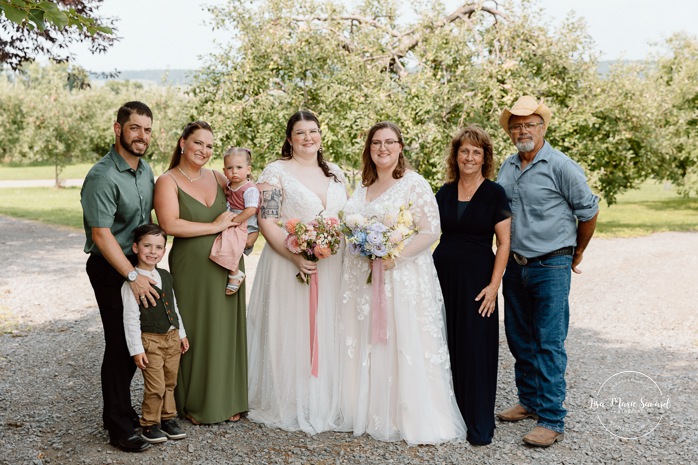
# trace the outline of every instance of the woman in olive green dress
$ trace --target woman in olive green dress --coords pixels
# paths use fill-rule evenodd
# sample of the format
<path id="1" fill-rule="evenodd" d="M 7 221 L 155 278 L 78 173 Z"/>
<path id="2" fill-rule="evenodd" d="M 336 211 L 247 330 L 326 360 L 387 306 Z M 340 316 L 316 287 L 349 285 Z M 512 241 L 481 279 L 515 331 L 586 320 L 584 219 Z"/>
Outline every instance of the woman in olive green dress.
<path id="1" fill-rule="evenodd" d="M 158 178 L 155 189 L 154 202 L 158 222 L 168 234 L 175 237 L 169 260 L 170 270 L 174 278 L 174 287 L 179 309 L 192 347 L 182 358 L 175 395 L 178 412 L 195 424 L 211 424 L 228 420 L 237 421 L 248 408 L 247 397 L 246 312 L 244 281 L 236 295 L 226 296 L 224 292 L 228 271 L 209 259 L 211 247 L 218 233 L 236 224 L 231 221 L 235 214 L 227 211 L 224 190 L 227 181 L 223 174 L 203 167 L 212 155 L 213 133 L 208 123 L 197 121 L 186 126 L 174 151 L 168 171 Z M 239 269 L 244 270 L 242 258 Z"/>

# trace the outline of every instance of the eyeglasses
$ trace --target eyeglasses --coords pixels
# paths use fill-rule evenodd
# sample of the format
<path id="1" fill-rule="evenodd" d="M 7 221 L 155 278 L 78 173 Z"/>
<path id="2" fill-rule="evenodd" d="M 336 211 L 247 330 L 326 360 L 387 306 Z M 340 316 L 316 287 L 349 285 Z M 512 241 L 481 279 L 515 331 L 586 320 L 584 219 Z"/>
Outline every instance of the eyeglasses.
<path id="1" fill-rule="evenodd" d="M 537 126 L 545 124 L 542 122 L 538 122 L 534 123 L 530 122 L 528 123 L 518 124 L 509 126 L 509 131 L 512 132 L 519 132 L 524 128 L 528 131 L 534 130 L 533 129 Z"/>
<path id="2" fill-rule="evenodd" d="M 311 137 L 317 136 L 321 134 L 321 130 L 319 128 L 315 128 L 307 131 L 299 130 L 293 132 L 293 135 L 297 137 L 303 137 L 307 135 Z"/>
<path id="3" fill-rule="evenodd" d="M 370 144 L 371 148 L 374 149 L 380 149 L 383 145 L 386 149 L 390 149 L 400 142 L 399 141 L 390 139 L 384 141 L 376 140 L 372 140 Z"/>

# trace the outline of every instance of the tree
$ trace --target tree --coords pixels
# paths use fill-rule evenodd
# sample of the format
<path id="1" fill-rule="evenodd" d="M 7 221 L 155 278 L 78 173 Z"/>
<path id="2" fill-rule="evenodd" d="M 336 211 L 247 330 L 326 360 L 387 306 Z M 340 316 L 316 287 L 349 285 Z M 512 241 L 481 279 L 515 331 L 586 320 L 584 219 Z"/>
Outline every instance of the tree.
<path id="1" fill-rule="evenodd" d="M 194 106 L 182 89 L 170 86 L 144 88 L 143 84 L 125 81 L 111 81 L 102 86 L 92 88 L 83 69 L 65 63 L 42 66 L 37 63 L 32 63 L 13 73 L 0 74 L 0 106 L 3 110 L 0 114 L 0 158 L 3 162 L 52 164 L 55 168 L 56 186 L 60 185 L 60 173 L 66 165 L 78 162 L 95 162 L 107 153 L 114 141 L 113 125 L 118 107 L 128 100 L 142 100 L 150 106 L 154 114 L 153 135 L 147 157 L 153 164 L 155 169 L 162 169 L 169 160 L 183 126 L 195 117 L 189 113 Z"/>
<path id="2" fill-rule="evenodd" d="M 675 34 L 664 43 L 670 53 L 653 57 L 653 66 L 647 66 L 648 84 L 656 93 L 656 101 L 661 105 L 653 116 L 653 122 L 656 129 L 656 138 L 658 146 L 658 155 L 651 163 L 653 176 L 658 179 L 666 179 L 672 181 L 685 196 L 694 193 L 698 194 L 698 148 L 696 144 L 698 137 L 698 68 L 698 38 L 684 34 Z"/>
<path id="3" fill-rule="evenodd" d="M 6 115 L 11 123 L 7 125 L 7 133 L 12 137 L 0 143 L 1 150 L 5 156 L 13 161 L 48 162 L 54 165 L 56 185 L 59 185 L 59 176 L 64 167 L 71 163 L 83 161 L 88 157 L 94 145 L 95 132 L 90 130 L 95 120 L 99 119 L 99 101 L 91 101 L 79 90 L 71 91 L 67 78 L 71 72 L 68 64 L 59 64 L 43 67 L 35 63 L 24 68 L 22 73 L 14 74 L 14 82 L 7 82 L 0 95 L 0 100 L 7 98 L 13 103 L 12 95 L 21 95 L 21 112 L 15 107 L 10 107 Z"/>
<path id="4" fill-rule="evenodd" d="M 624 191 L 635 188 L 652 174 L 659 147 L 655 136 L 656 132 L 655 117 L 661 111 L 651 87 L 647 85 L 643 64 L 618 63 L 604 76 L 592 75 L 586 80 L 578 93 L 571 96 L 563 114 L 559 116 L 549 139 L 554 146 L 573 157 L 585 167 L 591 184 L 601 193 L 609 205 L 615 203 L 617 196 Z"/>
<path id="5" fill-rule="evenodd" d="M 554 28 L 541 20 L 541 11 L 534 0 L 466 3 L 448 14 L 438 1 L 426 1 L 417 12 L 417 20 L 409 25 L 398 18 L 398 1 L 363 0 L 354 12 L 347 12 L 345 6 L 332 0 L 303 2 L 292 6 L 281 0 L 260 1 L 230 0 L 225 6 L 212 8 L 215 27 L 230 29 L 231 41 L 210 58 L 211 65 L 198 74 L 191 93 L 200 101 L 199 111 L 211 121 L 222 143 L 254 147 L 257 168 L 278 156 L 286 120 L 296 109 L 307 108 L 317 112 L 323 124 L 323 145 L 330 157 L 350 173 L 357 174 L 365 132 L 373 123 L 388 118 L 401 126 L 407 143 L 405 152 L 412 165 L 435 187 L 442 183 L 443 160 L 451 138 L 457 128 L 469 123 L 480 123 L 493 137 L 497 156 L 500 161 L 514 148 L 497 123 L 500 111 L 526 92 L 545 99 L 555 115 L 547 138 L 587 168 L 609 167 L 614 173 L 590 176 L 594 185 L 613 203 L 616 193 L 633 185 L 628 179 L 646 176 L 637 163 L 626 163 L 628 148 L 623 143 L 609 144 L 589 158 L 593 146 L 576 135 L 575 125 L 591 124 L 584 130 L 593 131 L 593 119 L 602 120 L 607 139 L 623 133 L 622 121 L 612 119 L 614 114 L 621 115 L 625 103 L 620 97 L 611 99 L 600 89 L 614 85 L 600 81 L 592 42 L 582 21 L 571 16 Z M 604 100 L 599 111 L 590 97 Z M 645 147 L 630 144 L 630 149 L 640 151 Z"/>
<path id="6" fill-rule="evenodd" d="M 89 42 L 91 53 L 104 53 L 117 39 L 113 25 L 113 19 L 98 16 L 98 10 L 103 0 L 0 0 L 0 63 L 8 66 L 13 70 L 19 69 L 24 63 L 32 61 L 39 56 L 46 56 L 57 62 L 64 62 L 70 60 L 69 45 L 80 42 Z"/>

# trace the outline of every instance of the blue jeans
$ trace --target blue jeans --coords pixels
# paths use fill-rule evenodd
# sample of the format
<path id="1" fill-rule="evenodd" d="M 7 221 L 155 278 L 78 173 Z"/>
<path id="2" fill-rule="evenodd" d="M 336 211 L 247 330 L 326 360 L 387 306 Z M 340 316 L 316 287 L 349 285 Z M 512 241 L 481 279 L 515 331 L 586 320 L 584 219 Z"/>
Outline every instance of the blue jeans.
<path id="1" fill-rule="evenodd" d="M 515 377 L 520 404 L 528 411 L 539 415 L 538 425 L 560 433 L 564 432 L 564 418 L 567 412 L 563 406 L 566 393 L 565 374 L 567 359 L 564 343 L 567 336 L 569 323 L 569 295 L 571 279 L 572 256 L 555 256 L 523 267 L 510 258 L 503 280 L 503 293 L 505 305 L 505 328 L 508 344 L 515 361 Z"/>

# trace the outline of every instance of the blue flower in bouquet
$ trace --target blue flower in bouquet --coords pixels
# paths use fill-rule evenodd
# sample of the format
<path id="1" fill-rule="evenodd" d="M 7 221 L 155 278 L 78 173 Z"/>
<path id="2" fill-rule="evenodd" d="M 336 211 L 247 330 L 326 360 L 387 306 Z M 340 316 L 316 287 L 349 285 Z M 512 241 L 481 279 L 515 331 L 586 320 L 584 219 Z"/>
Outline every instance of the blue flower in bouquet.
<path id="1" fill-rule="evenodd" d="M 368 231 L 371 232 L 381 234 L 387 231 L 388 231 L 388 227 L 382 223 L 380 222 L 374 222 L 376 223 L 372 223 L 368 228 Z"/>
<path id="2" fill-rule="evenodd" d="M 363 248 L 363 244 L 359 243 L 349 242 L 348 240 L 348 249 L 351 254 L 358 255 L 364 255 Z"/>
<path id="3" fill-rule="evenodd" d="M 384 236 L 382 232 L 373 231 L 369 231 L 369 232 L 366 237 L 366 242 L 372 246 L 377 246 L 384 243 Z"/>
<path id="4" fill-rule="evenodd" d="M 352 242 L 363 246 L 367 239 L 367 234 L 363 231 L 356 231 L 352 237 Z"/>
<path id="5" fill-rule="evenodd" d="M 379 258 L 385 257 L 388 253 L 386 246 L 382 241 L 381 243 L 373 245 L 371 245 L 370 249 L 370 253 L 376 257 Z"/>
<path id="6" fill-rule="evenodd" d="M 417 233 L 409 208 L 411 204 L 400 206 L 398 210 L 385 212 L 378 217 L 366 218 L 359 214 L 345 215 L 343 211 L 339 213 L 342 229 L 347 241 L 349 253 L 373 259 L 394 258 L 398 257 L 408 238 Z M 369 271 L 368 284 L 372 283 L 372 271 Z"/>

